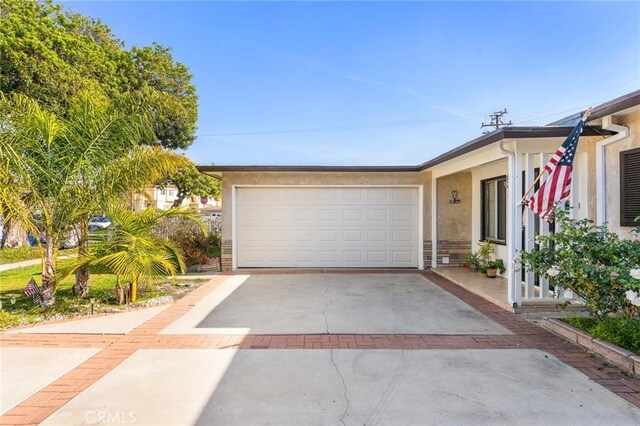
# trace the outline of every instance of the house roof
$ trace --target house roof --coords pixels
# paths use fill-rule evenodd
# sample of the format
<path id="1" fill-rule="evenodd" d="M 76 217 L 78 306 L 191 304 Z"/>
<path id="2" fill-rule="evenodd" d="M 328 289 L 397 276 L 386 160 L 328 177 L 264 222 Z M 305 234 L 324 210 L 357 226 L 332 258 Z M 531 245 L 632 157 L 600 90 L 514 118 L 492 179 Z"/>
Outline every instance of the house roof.
<path id="1" fill-rule="evenodd" d="M 472 140 L 457 147 L 421 164 L 413 166 L 327 166 L 311 165 L 307 166 L 299 165 L 224 165 L 196 166 L 200 172 L 211 174 L 220 174 L 224 172 L 415 172 L 425 170 L 462 155 L 505 139 L 521 139 L 563 137 L 567 137 L 584 112 L 579 112 L 544 126 L 516 126 L 504 127 Z M 588 121 L 592 122 L 600 118 L 626 110 L 640 105 L 640 89 L 595 107 Z M 603 129 L 599 126 L 588 126 L 583 129 L 583 136 L 611 135 L 615 133 Z"/>
<path id="2" fill-rule="evenodd" d="M 595 107 L 587 122 L 591 122 L 612 114 L 615 114 L 620 112 L 640 105 L 640 90 L 635 91 L 606 102 Z M 548 126 L 575 126 L 578 120 L 585 111 L 581 111 L 548 124 Z"/>

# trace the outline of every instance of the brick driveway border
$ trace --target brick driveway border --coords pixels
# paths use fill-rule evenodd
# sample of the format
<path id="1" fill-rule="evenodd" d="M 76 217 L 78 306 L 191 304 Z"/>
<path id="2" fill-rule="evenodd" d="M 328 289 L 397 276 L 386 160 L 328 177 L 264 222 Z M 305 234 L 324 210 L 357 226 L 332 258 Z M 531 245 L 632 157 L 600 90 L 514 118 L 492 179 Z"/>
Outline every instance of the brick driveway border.
<path id="1" fill-rule="evenodd" d="M 0 424 L 38 424 L 113 369 L 139 349 L 212 349 L 233 348 L 241 350 L 278 349 L 529 349 L 543 350 L 585 374 L 589 378 L 640 408 L 640 379 L 608 364 L 604 359 L 591 354 L 574 344 L 458 286 L 445 278 L 430 272 L 418 272 L 414 271 L 514 333 L 510 335 L 361 334 L 238 335 L 180 335 L 158 334 L 168 325 L 186 313 L 197 303 L 226 279 L 228 275 L 219 275 L 175 302 L 170 307 L 124 335 L 1 334 L 1 347 L 48 347 L 99 348 L 103 350 L 8 411 L 0 417 Z M 367 271 L 332 271 L 332 273 L 367 273 Z M 289 273 L 309 273 L 309 271 L 290 271 Z M 255 275 L 262 271 L 250 271 Z"/>

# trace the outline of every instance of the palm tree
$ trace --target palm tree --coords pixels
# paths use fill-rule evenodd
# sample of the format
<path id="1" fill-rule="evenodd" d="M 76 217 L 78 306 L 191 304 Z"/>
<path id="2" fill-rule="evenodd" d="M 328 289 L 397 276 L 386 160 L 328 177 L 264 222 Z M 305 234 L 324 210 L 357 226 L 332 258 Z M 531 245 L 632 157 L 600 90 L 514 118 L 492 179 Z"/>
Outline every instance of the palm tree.
<path id="1" fill-rule="evenodd" d="M 153 208 L 149 208 L 139 213 L 134 212 L 120 205 L 115 206 L 111 205 L 104 208 L 113 224 L 105 239 L 91 248 L 90 253 L 78 259 L 62 271 L 60 277 L 70 273 L 75 269 L 82 266 L 104 270 L 116 275 L 117 289 L 121 291 L 123 284 L 128 284 L 128 300 L 136 301 L 139 286 L 147 281 L 150 277 L 174 275 L 185 272 L 185 263 L 183 254 L 180 248 L 165 238 L 156 231 L 163 220 L 176 217 L 192 221 L 206 233 L 205 227 L 197 218 L 197 212 L 180 208 L 172 208 L 168 210 L 160 210 Z"/>
<path id="2" fill-rule="evenodd" d="M 5 219 L 19 221 L 35 235 L 42 235 L 42 281 L 43 303 L 47 307 L 55 302 L 57 258 L 59 242 L 80 222 L 81 243 L 79 247 L 81 255 L 87 251 L 86 232 L 83 219 L 96 209 L 98 203 L 109 197 L 119 197 L 156 175 L 153 165 L 159 165 L 157 170 L 173 172 L 175 168 L 165 166 L 174 160 L 176 168 L 185 161 L 179 155 L 156 148 L 142 148 L 139 143 L 153 143 L 154 136 L 143 98 L 131 98 L 115 103 L 98 94 L 82 92 L 72 100 L 64 118 L 43 109 L 37 102 L 17 93 L 11 98 L 0 97 L 0 183 L 12 185 L 0 191 L 0 210 L 5 213 Z"/>
<path id="3" fill-rule="evenodd" d="M 99 206 L 108 204 L 115 200 L 119 200 L 133 192 L 142 192 L 146 186 L 163 178 L 173 173 L 189 160 L 161 147 L 135 146 L 128 155 L 118 158 L 107 164 L 94 164 L 95 171 L 89 176 L 84 175 L 79 185 L 82 189 L 84 203 L 86 208 L 80 212 L 79 222 L 79 232 L 78 255 L 82 256 L 88 254 L 88 222 L 90 212 L 100 210 Z M 76 283 L 73 288 L 74 295 L 85 296 L 89 290 L 89 268 L 81 267 L 76 270 Z"/>

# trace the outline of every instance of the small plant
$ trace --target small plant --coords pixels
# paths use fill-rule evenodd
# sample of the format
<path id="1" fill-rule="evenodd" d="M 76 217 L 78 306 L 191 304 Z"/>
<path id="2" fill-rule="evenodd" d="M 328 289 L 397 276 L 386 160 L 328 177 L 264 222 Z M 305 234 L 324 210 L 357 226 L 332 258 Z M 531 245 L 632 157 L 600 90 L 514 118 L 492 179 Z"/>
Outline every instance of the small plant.
<path id="1" fill-rule="evenodd" d="M 496 245 L 487 240 L 485 240 L 479 244 L 477 252 L 479 258 L 479 262 L 478 269 L 483 273 L 487 271 L 487 264 L 491 261 L 496 249 Z"/>
<path id="2" fill-rule="evenodd" d="M 506 268 L 502 259 L 495 259 L 497 260 L 492 260 L 487 263 L 486 265 L 486 269 L 487 277 L 494 278 L 495 278 L 499 270 L 500 274 L 504 274 L 506 270 Z"/>
<path id="3" fill-rule="evenodd" d="M 477 253 L 480 259 L 485 263 L 489 262 L 495 252 L 496 248 L 494 244 L 487 240 L 485 240 L 479 244 Z"/>
<path id="4" fill-rule="evenodd" d="M 480 258 L 477 252 L 471 251 L 469 251 L 466 256 L 465 261 L 465 262 L 468 266 L 469 270 L 474 271 L 478 270 L 478 268 L 480 264 Z"/>

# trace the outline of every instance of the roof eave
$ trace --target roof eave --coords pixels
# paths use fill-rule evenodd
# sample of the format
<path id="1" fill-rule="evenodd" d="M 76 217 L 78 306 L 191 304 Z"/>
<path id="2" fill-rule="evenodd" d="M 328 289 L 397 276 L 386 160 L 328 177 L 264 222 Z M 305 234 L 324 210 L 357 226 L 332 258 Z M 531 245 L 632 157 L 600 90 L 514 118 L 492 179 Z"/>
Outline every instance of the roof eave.
<path id="1" fill-rule="evenodd" d="M 370 173 L 387 172 L 418 172 L 423 171 L 442 163 L 502 140 L 513 139 L 520 139 L 566 137 L 574 127 L 566 126 L 540 126 L 538 127 L 505 127 L 468 142 L 417 166 L 325 166 L 311 165 L 307 166 L 299 165 L 219 165 L 197 166 L 199 171 L 215 177 L 220 178 L 224 172 L 340 172 L 366 172 Z M 589 126 L 584 128 L 582 136 L 614 135 L 614 132 L 604 130 L 597 126 Z"/>

